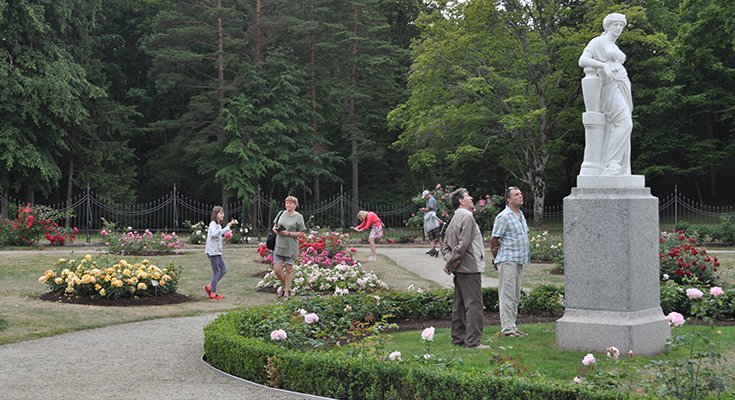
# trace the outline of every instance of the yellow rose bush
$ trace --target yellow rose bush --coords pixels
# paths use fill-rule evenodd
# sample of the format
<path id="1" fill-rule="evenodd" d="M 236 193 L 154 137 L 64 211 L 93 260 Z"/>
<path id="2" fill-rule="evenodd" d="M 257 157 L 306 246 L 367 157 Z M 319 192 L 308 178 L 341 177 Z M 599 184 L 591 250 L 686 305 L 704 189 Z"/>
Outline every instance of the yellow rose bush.
<path id="1" fill-rule="evenodd" d="M 53 268 L 46 271 L 38 279 L 41 284 L 47 284 L 53 292 L 82 296 L 96 296 L 113 299 L 136 296 L 161 296 L 176 292 L 178 284 L 179 273 L 175 267 L 171 265 L 165 268 L 161 268 L 151 263 L 147 259 L 130 261 L 105 257 L 94 258 L 89 254 L 79 260 L 61 258 L 54 264 Z"/>

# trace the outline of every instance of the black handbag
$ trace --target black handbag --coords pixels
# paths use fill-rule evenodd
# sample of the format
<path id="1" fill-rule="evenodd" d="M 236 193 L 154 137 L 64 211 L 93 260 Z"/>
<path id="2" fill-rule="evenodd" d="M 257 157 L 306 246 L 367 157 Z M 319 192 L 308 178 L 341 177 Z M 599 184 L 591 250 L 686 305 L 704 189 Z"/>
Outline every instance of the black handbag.
<path id="1" fill-rule="evenodd" d="M 266 240 L 266 248 L 270 250 L 274 250 L 275 249 L 276 239 L 277 234 L 276 233 L 271 231 L 268 236 Z M 276 220 L 279 220 L 282 212 L 284 211 L 282 209 L 278 214 Z"/>

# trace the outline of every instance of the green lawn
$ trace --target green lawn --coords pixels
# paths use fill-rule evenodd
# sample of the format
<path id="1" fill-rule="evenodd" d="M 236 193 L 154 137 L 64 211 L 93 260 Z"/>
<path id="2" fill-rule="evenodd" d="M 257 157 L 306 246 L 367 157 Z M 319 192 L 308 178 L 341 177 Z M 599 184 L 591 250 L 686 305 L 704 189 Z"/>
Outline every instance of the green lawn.
<path id="1" fill-rule="evenodd" d="M 504 359 L 514 359 L 518 370 L 526 370 L 521 375 L 526 376 L 539 374 L 549 379 L 570 383 L 574 377 L 582 375 L 583 366 L 581 362 L 587 352 L 557 350 L 555 344 L 555 323 L 525 324 L 524 325 L 520 328 L 530 335 L 520 338 L 499 337 L 494 333 L 499 331 L 499 326 L 486 326 L 482 342 L 491 346 L 490 350 L 472 350 L 451 345 L 451 336 L 448 328 L 436 329 L 434 341 L 430 343 L 429 353 L 436 358 L 448 359 L 456 355 L 464 361 L 456 368 L 462 370 L 481 370 L 491 373 L 498 368 L 491 355 L 502 355 Z M 386 355 L 394 351 L 400 351 L 404 361 L 412 360 L 423 355 L 425 351 L 425 345 L 421 339 L 421 331 L 408 331 L 393 334 L 386 342 L 382 352 Z M 714 327 L 712 334 L 712 339 L 722 352 L 731 367 L 735 365 L 735 327 L 731 326 Z M 663 355 L 650 357 L 621 355 L 620 361 L 621 365 L 631 365 L 650 373 L 646 368 L 650 361 L 673 357 L 675 355 Z M 593 354 L 597 360 L 596 368 L 609 369 L 612 364 L 602 350 Z M 682 333 L 690 332 L 695 329 L 710 330 L 707 326 L 685 326 L 679 328 Z M 677 355 L 684 355 L 681 350 Z"/>
<path id="2" fill-rule="evenodd" d="M 50 269 L 58 258 L 71 258 L 71 248 L 47 248 L 41 251 L 26 249 L 0 252 L 0 318 L 8 323 L 5 329 L 0 329 L 0 344 L 15 342 L 73 331 L 149 319 L 212 313 L 252 306 L 269 304 L 276 301 L 275 294 L 256 292 L 255 286 L 268 266 L 259 262 L 256 249 L 252 244 L 226 247 L 224 256 L 229 272 L 220 283 L 218 292 L 226 297 L 221 301 L 209 301 L 202 288 L 211 277 L 211 270 L 201 245 L 188 249 L 182 255 L 170 256 L 146 257 L 153 263 L 162 266 L 172 263 L 183 269 L 178 292 L 191 297 L 196 301 L 176 305 L 135 307 L 105 307 L 54 303 L 38 300 L 39 296 L 47 291 L 47 286 L 38 282 L 38 278 L 45 270 Z M 429 287 L 432 283 L 398 267 L 389 259 L 380 256 L 378 261 L 366 264 L 364 268 L 376 272 L 392 289 L 403 290 L 412 284 Z M 88 252 L 94 254 L 94 248 L 74 248 L 76 257 L 81 257 Z M 359 248 L 358 258 L 366 258 L 367 248 Z M 129 261 L 135 257 L 126 257 Z"/>

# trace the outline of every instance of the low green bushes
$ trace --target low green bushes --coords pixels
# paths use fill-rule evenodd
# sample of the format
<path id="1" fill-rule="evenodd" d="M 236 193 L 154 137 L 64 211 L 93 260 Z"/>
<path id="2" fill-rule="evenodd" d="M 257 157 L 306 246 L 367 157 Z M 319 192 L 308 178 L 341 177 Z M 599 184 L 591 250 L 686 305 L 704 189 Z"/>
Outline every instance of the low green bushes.
<path id="1" fill-rule="evenodd" d="M 344 346 L 355 338 L 368 340 L 381 336 L 381 329 L 370 331 L 368 336 L 360 336 L 371 322 L 376 326 L 389 319 L 445 318 L 451 314 L 452 290 L 446 289 L 437 291 L 391 292 L 381 296 L 362 294 L 307 298 L 268 307 L 246 309 L 221 316 L 206 327 L 204 348 L 207 361 L 216 367 L 229 373 L 267 386 L 341 399 L 567 399 L 601 399 L 628 398 L 625 394 L 604 391 L 594 392 L 579 386 L 555 383 L 538 378 L 528 380 L 500 377 L 480 371 L 460 372 L 436 365 L 390 362 L 384 357 L 358 347 L 345 351 L 334 350 L 334 346 Z M 524 296 L 527 308 L 550 312 L 556 308 L 561 290 L 549 286 Z M 487 287 L 483 292 L 486 308 L 492 310 L 497 308 L 497 289 Z M 315 350 L 313 345 L 303 346 L 313 342 L 315 336 L 323 336 L 325 350 Z M 310 323 L 306 310 L 319 316 L 319 323 Z M 272 334 L 278 329 L 284 329 L 289 338 Z"/>

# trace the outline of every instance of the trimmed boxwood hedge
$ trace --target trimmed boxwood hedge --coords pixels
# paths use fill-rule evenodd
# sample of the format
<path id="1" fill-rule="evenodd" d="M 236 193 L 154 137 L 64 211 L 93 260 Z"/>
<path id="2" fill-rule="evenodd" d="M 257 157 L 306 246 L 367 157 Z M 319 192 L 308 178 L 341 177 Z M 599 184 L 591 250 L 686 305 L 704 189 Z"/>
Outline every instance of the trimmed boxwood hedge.
<path id="1" fill-rule="evenodd" d="M 262 315 L 264 308 L 254 308 L 224 314 L 204 328 L 204 347 L 206 360 L 216 368 L 248 380 L 273 387 L 339 399 L 544 399 L 620 399 L 629 398 L 627 394 L 607 391 L 593 391 L 571 384 L 562 384 L 541 379 L 526 379 L 498 377 L 480 372 L 461 372 L 428 366 L 393 363 L 331 351 L 309 351 L 287 350 L 280 346 L 258 338 L 244 337 L 237 331 L 241 320 L 251 313 Z M 434 291 L 385 293 L 381 301 L 390 304 L 391 313 L 398 318 L 446 317 L 451 313 L 452 291 L 444 289 Z M 497 289 L 488 288 L 483 293 L 486 307 L 493 310 L 497 303 Z M 359 301 L 359 295 L 353 299 Z"/>

